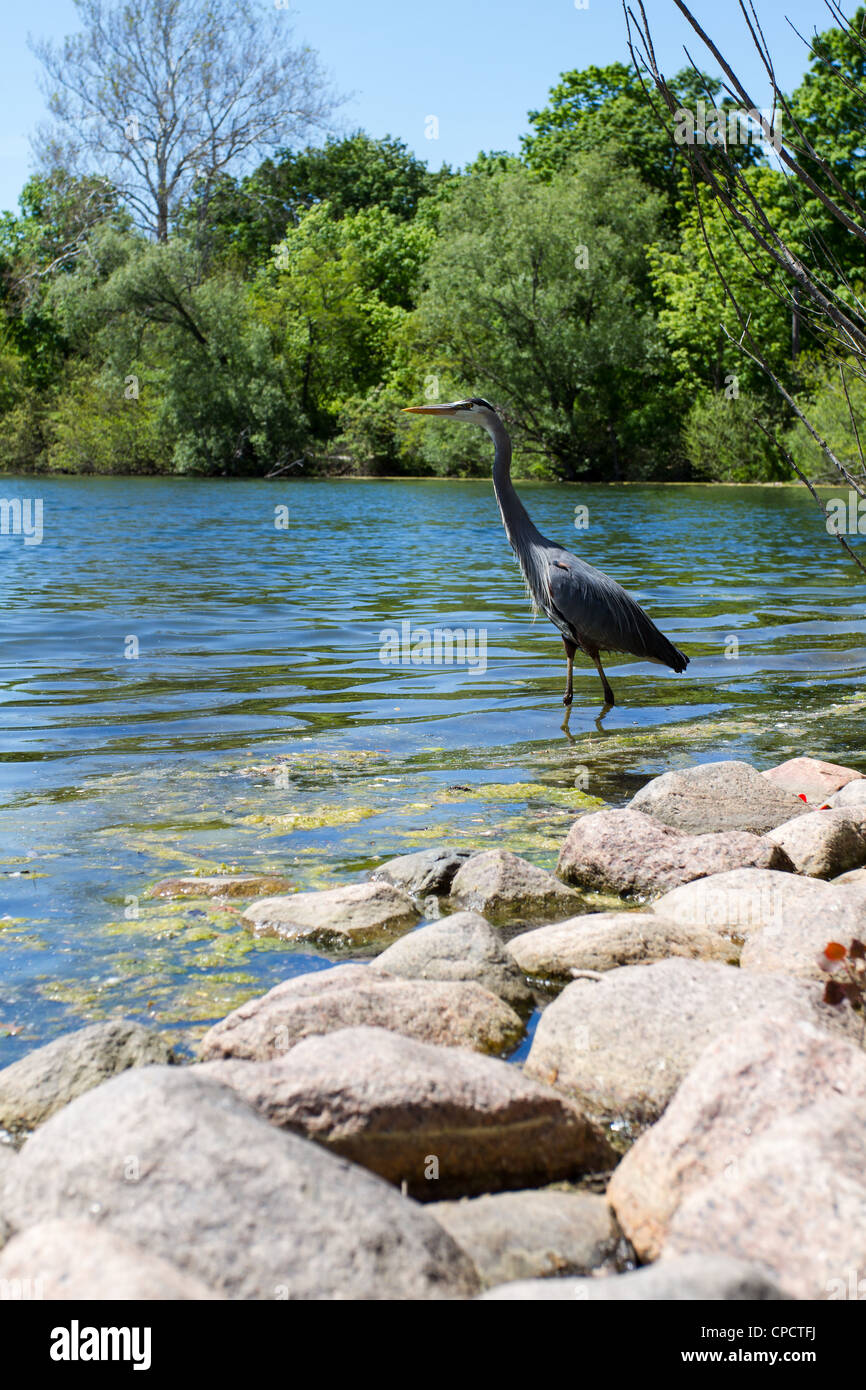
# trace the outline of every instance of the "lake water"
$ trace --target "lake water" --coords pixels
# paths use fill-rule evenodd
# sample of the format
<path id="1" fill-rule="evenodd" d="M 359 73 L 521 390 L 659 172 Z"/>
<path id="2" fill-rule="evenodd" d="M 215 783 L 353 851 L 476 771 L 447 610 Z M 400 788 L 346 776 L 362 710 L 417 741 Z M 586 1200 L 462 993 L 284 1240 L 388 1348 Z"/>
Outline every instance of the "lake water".
<path id="1" fill-rule="evenodd" d="M 600 682 L 587 662 L 579 664 L 569 730 L 562 730 L 565 665 L 559 637 L 542 617 L 534 625 L 488 481 L 356 480 L 6 479 L 3 496 L 43 499 L 43 542 L 0 537 L 4 614 L 0 638 L 3 707 L 0 944 L 0 1066 L 61 1032 L 117 1012 L 154 1023 L 185 1044 L 247 996 L 328 960 L 282 943 L 252 940 L 233 911 L 147 900 L 147 888 L 174 871 L 280 870 L 301 889 L 351 881 L 385 858 L 432 844 L 504 845 L 547 867 L 587 794 L 620 804 L 652 774 L 699 760 L 744 757 L 762 767 L 803 751 L 866 768 L 866 582 L 828 536 L 808 495 L 790 488 L 588 487 L 524 484 L 520 488 L 539 527 L 624 583 L 692 660 L 686 673 L 615 657 L 607 668 L 619 702 L 599 726 Z M 471 664 L 384 665 L 382 631 L 406 624 L 423 653 L 423 629 L 461 629 L 475 636 Z M 589 527 L 574 529 L 575 505 L 589 507 Z"/>

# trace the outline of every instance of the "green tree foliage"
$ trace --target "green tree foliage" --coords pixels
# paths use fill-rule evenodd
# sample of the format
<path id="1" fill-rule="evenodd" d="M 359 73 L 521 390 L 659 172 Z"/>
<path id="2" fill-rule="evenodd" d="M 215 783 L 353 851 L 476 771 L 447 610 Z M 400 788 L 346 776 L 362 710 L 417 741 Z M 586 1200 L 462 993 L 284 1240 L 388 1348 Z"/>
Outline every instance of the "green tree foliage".
<path id="1" fill-rule="evenodd" d="M 331 216 L 338 219 L 366 208 L 380 208 L 401 221 L 412 221 L 422 198 L 432 193 L 449 171 L 433 174 L 398 140 L 388 137 L 377 140 L 359 131 L 343 139 L 329 138 L 323 145 L 296 151 L 280 150 L 244 178 L 223 177 L 210 192 L 204 191 L 191 203 L 183 220 L 187 230 L 197 229 L 199 242 L 214 260 L 229 261 L 252 274 L 268 260 L 272 249 L 311 207 L 327 202 Z"/>
<path id="2" fill-rule="evenodd" d="M 767 395 L 771 389 L 762 371 L 737 350 L 741 326 L 716 269 L 717 265 L 766 349 L 770 364 L 784 376 L 790 378 L 792 330 L 790 302 L 768 258 L 760 260 L 724 217 L 707 189 L 700 188 L 697 201 L 684 189 L 678 236 L 673 244 L 653 246 L 650 255 L 652 280 L 658 296 L 660 328 L 668 341 L 678 382 L 691 395 L 703 386 L 719 392 L 735 374 L 743 387 Z M 792 209 L 785 199 L 786 184 L 783 174 L 769 168 L 756 168 L 747 175 L 755 195 L 779 227 L 783 226 L 790 240 L 797 243 L 797 231 L 791 224 Z"/>
<path id="3" fill-rule="evenodd" d="M 837 456 L 855 476 L 863 477 L 865 471 L 862 450 L 866 450 L 866 438 L 862 434 L 862 422 L 866 414 L 866 385 L 860 376 L 855 362 L 844 362 L 844 382 L 839 366 L 812 358 L 804 364 L 804 386 L 803 397 L 809 419 Z M 801 422 L 795 420 L 787 436 L 786 445 L 801 471 L 812 480 L 837 484 L 839 476 L 828 464 L 826 457 Z"/>
<path id="4" fill-rule="evenodd" d="M 398 140 L 355 133 L 301 149 L 282 149 L 241 175 L 224 160 L 180 179 L 154 239 L 135 227 L 106 171 L 80 177 L 57 165 L 27 182 L 18 213 L 0 215 L 0 468 L 259 475 L 302 456 L 311 470 L 487 474 L 490 442 L 477 430 L 436 430 L 400 412 L 403 405 L 481 393 L 503 407 L 514 435 L 516 468 L 539 477 L 771 479 L 785 472 L 757 423 L 782 438 L 810 475 L 820 472 L 817 455 L 760 370 L 737 350 L 740 326 L 716 273 L 720 269 L 785 388 L 809 401 L 831 442 L 846 459 L 857 458 L 847 407 L 834 372 L 817 358 L 807 313 L 796 310 L 799 355 L 794 351 L 791 292 L 769 260 L 734 232 L 706 189 L 697 203 L 634 68 L 615 64 L 562 74 L 543 110 L 531 113 L 522 155 L 483 151 L 462 172 L 432 172 Z M 833 29 L 816 44 L 816 55 L 791 104 L 818 149 L 850 187 L 862 186 L 862 59 L 849 33 Z M 796 189 L 750 145 L 736 152 L 758 205 L 791 247 L 861 295 L 864 277 L 856 249 L 815 200 Z M 719 86 L 699 74 L 683 72 L 673 82 L 682 107 L 719 101 Z M 828 81 L 828 62 L 841 69 L 852 86 Z"/>
<path id="5" fill-rule="evenodd" d="M 532 132 L 523 138 L 523 154 L 530 167 L 544 174 L 567 169 L 577 155 L 604 150 L 612 161 L 635 168 L 645 183 L 664 196 L 666 210 L 673 216 L 678 197 L 680 172 L 675 150 L 656 102 L 655 108 L 648 98 L 646 85 L 633 66 L 617 63 L 566 72 L 552 89 L 547 107 L 528 114 Z M 670 85 L 682 107 L 694 111 L 699 100 L 725 108 L 731 103 L 720 100 L 721 83 L 687 68 L 671 79 Z M 754 146 L 744 146 L 740 154 L 741 163 L 752 163 L 758 155 Z"/>
<path id="6" fill-rule="evenodd" d="M 564 476 L 620 476 L 626 464 L 638 466 L 645 457 L 644 440 L 665 430 L 667 370 L 651 298 L 645 247 L 658 236 L 662 202 L 628 169 L 615 169 L 602 156 L 584 156 L 570 172 L 544 180 L 523 169 L 462 181 L 442 208 L 416 319 L 425 369 L 504 404 L 518 433 L 521 449 Z"/>

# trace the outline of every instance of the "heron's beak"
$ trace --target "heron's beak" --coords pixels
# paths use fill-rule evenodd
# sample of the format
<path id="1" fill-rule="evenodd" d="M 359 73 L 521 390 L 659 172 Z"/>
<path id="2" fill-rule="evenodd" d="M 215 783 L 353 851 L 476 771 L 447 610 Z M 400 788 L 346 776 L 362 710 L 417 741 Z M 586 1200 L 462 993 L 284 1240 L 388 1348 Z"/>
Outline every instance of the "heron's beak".
<path id="1" fill-rule="evenodd" d="M 450 415 L 454 413 L 457 407 L 457 403 L 447 403 L 443 404 L 430 406 L 418 406 L 403 408 L 402 413 L 414 413 L 430 415 Z"/>

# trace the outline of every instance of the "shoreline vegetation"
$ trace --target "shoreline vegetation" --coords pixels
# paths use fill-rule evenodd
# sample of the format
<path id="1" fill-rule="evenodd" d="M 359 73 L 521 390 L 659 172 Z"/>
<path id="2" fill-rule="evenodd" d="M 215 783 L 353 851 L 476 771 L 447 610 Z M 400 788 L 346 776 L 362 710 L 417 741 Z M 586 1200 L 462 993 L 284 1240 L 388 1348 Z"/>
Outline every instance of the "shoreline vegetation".
<path id="1" fill-rule="evenodd" d="M 854 419 L 866 400 L 860 373 L 841 383 L 810 323 L 759 252 L 744 253 L 708 187 L 693 195 L 688 172 L 633 65 L 615 63 L 562 73 L 542 109 L 530 112 L 519 152 L 482 152 L 466 168 L 432 171 L 399 140 L 357 132 L 315 144 L 284 143 L 243 172 L 220 158 L 206 174 L 181 150 L 178 167 L 190 170 L 171 190 L 133 175 L 151 159 L 134 126 L 118 164 L 100 167 L 98 144 L 86 120 L 78 165 L 65 165 L 48 139 L 15 211 L 0 215 L 0 470 L 4 475 L 139 474 L 258 477 L 304 459 L 313 476 L 487 476 L 486 441 L 465 432 L 438 432 L 399 413 L 405 405 L 482 393 L 499 406 L 514 440 L 514 476 L 572 482 L 788 482 L 795 464 L 809 480 L 829 484 L 827 459 L 762 368 L 737 348 L 738 325 L 723 284 L 732 286 L 762 344 L 767 366 L 849 469 L 861 466 Z M 856 238 L 843 236 L 820 199 L 787 181 L 755 129 L 742 129 L 741 142 L 704 153 L 710 168 L 735 170 L 772 223 L 800 256 L 829 245 L 842 283 L 857 289 L 862 277 Z M 834 74 L 856 81 L 861 57 L 855 32 L 835 27 L 815 41 L 803 82 L 790 95 L 791 112 L 830 171 L 858 183 L 860 108 L 835 102 Z M 686 111 L 708 98 L 727 111 L 718 81 L 688 68 L 671 79 L 670 89 Z M 311 132 L 332 104 L 314 67 L 302 75 Z M 52 99 L 66 135 L 75 123 L 60 96 Z M 112 75 L 109 46 L 90 54 Z M 190 112 L 201 97 L 188 73 Z M 60 59 L 41 52 L 50 74 Z"/>
<path id="2" fill-rule="evenodd" d="M 677 479 L 631 478 L 582 480 L 530 477 L 514 474 L 523 489 L 554 484 L 581 489 L 658 487 L 708 489 L 713 488 L 764 488 L 802 490 L 799 481 L 788 479 L 743 480 L 717 479 Z M 401 482 L 442 483 L 455 480 L 484 483 L 486 479 L 481 475 L 417 473 L 351 473 L 329 474 L 313 472 L 289 474 L 291 482 L 320 481 L 326 479 L 330 482 Z M 152 478 L 180 483 L 186 480 L 194 482 L 202 481 L 200 476 L 168 473 L 164 471 L 101 474 L 81 471 L 34 472 L 0 473 L 3 482 L 30 481 L 36 478 L 54 481 L 65 478 L 98 478 L 101 482 L 115 477 L 119 482 L 129 478 Z M 211 482 L 228 482 L 271 481 L 278 487 L 286 478 L 270 479 L 253 475 L 239 476 L 220 474 L 212 475 Z M 823 492 L 848 493 L 844 483 L 831 481 L 814 482 L 816 489 Z"/>

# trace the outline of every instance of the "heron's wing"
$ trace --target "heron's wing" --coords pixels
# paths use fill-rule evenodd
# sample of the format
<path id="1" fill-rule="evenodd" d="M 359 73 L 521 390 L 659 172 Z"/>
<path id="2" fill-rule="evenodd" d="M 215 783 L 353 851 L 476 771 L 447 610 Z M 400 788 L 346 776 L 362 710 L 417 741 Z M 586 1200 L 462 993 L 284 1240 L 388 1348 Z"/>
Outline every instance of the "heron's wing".
<path id="1" fill-rule="evenodd" d="M 617 583 L 599 570 L 565 551 L 549 554 L 547 566 L 547 585 L 555 623 L 562 628 L 560 619 L 564 620 L 582 647 L 598 650 L 617 651 L 660 662 L 680 672 L 688 663 L 688 659 L 672 645 L 633 598 Z"/>

